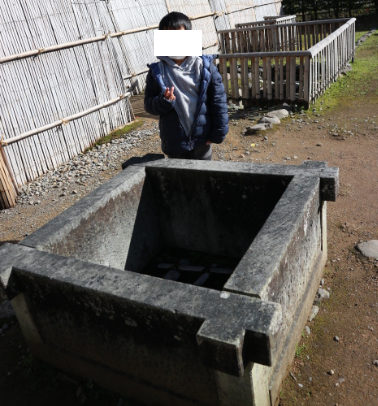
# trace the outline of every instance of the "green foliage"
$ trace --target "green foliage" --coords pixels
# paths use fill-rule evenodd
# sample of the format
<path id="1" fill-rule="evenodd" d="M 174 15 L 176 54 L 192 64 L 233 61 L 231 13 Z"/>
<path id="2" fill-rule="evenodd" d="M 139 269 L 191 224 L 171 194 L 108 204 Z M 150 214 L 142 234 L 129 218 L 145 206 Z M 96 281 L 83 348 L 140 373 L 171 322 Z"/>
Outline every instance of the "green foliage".
<path id="1" fill-rule="evenodd" d="M 368 2 L 360 0 L 327 0 L 329 1 L 321 0 L 283 0 L 282 3 L 285 15 L 296 14 L 304 21 L 332 18 L 352 17 L 359 15 L 368 14 L 374 12 L 378 13 L 378 0 L 368 1 Z"/>
<path id="2" fill-rule="evenodd" d="M 301 358 L 306 348 L 306 345 L 305 344 L 299 345 L 297 343 L 295 351 L 295 357 L 297 358 Z"/>

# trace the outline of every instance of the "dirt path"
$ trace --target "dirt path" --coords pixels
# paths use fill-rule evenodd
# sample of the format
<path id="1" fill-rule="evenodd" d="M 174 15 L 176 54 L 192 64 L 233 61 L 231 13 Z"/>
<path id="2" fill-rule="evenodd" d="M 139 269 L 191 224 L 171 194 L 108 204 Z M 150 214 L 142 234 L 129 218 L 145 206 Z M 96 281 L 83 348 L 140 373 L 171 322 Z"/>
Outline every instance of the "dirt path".
<path id="1" fill-rule="evenodd" d="M 291 117 L 283 121 L 281 125 L 261 135 L 242 136 L 245 128 L 251 125 L 249 110 L 240 111 L 231 118 L 230 132 L 225 143 L 214 148 L 214 159 L 238 161 L 298 164 L 307 159 L 325 161 L 340 168 L 340 194 L 336 202 L 328 204 L 328 261 L 324 272 L 325 286 L 331 293 L 330 299 L 321 303 L 319 315 L 309 324 L 311 334 L 304 333 L 289 375 L 282 386 L 280 406 L 315 405 L 329 406 L 378 405 L 378 368 L 371 363 L 378 358 L 378 262 L 364 258 L 353 248 L 359 240 L 378 239 L 378 79 L 374 73 L 367 77 L 363 91 L 356 91 L 354 71 L 343 80 L 344 86 L 336 107 L 333 98 L 324 97 L 316 105 L 316 113 L 310 110 L 306 115 L 295 114 L 295 123 Z M 76 405 L 86 398 L 87 405 L 131 405 L 87 382 L 76 382 L 48 366 L 33 359 L 28 352 L 15 318 L 0 321 L 0 325 L 7 323 L 8 327 L 0 338 L 0 405 Z M 42 198 L 39 206 L 19 206 L 0 215 L 1 241 L 18 241 L 27 233 L 39 227 L 77 200 L 73 198 L 60 205 L 52 202 L 53 191 Z M 149 140 L 127 152 L 124 158 L 143 155 L 147 152 L 160 152 L 158 135 L 154 134 Z M 376 33 L 357 52 L 357 59 L 366 56 L 378 60 L 378 34 Z M 121 168 L 104 172 L 100 183 L 115 175 Z M 155 118 L 143 117 L 145 128 L 154 128 Z M 83 193 L 88 193 L 98 185 L 99 181 L 89 184 Z M 25 219 L 32 219 L 33 228 Z"/>

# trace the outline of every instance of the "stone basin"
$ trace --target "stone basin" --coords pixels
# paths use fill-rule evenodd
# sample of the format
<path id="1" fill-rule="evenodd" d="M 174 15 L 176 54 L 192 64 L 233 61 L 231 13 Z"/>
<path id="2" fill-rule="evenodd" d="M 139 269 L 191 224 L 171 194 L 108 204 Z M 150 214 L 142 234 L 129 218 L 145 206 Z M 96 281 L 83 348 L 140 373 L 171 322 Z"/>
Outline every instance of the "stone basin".
<path id="1" fill-rule="evenodd" d="M 328 168 L 325 163 L 308 161 L 299 166 L 161 159 L 153 162 L 132 165 L 16 245 L 6 244 L 0 247 L 0 281 L 13 306 L 27 342 L 34 355 L 74 375 L 93 380 L 104 387 L 147 405 L 262 406 L 274 405 L 312 305 L 327 256 L 326 201 L 335 201 L 338 190 L 338 168 Z M 198 277 L 186 277 L 199 264 L 185 263 L 158 264 L 159 274 L 150 264 L 167 250 L 195 253 L 200 263 L 205 258 L 220 258 L 234 265 L 226 271 L 218 264 L 202 266 Z M 173 281 L 167 275 L 168 269 L 176 274 Z"/>

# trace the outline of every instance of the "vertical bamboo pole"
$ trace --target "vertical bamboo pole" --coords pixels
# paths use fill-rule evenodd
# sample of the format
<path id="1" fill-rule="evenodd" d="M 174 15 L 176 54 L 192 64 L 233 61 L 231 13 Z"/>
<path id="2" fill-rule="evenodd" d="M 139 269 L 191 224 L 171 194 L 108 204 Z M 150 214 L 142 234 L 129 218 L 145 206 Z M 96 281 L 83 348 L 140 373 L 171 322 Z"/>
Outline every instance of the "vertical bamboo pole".
<path id="1" fill-rule="evenodd" d="M 10 168 L 2 145 L 0 143 L 0 209 L 5 209 L 10 208 L 15 206 L 16 202 L 17 191 L 12 177 L 12 173 Z"/>

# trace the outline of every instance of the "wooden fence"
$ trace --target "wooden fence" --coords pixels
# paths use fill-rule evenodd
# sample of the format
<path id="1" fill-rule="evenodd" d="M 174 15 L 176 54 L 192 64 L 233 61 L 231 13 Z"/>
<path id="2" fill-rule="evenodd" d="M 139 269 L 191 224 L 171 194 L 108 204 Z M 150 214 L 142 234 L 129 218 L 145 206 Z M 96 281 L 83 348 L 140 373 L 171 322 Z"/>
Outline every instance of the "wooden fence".
<path id="1" fill-rule="evenodd" d="M 285 24 L 296 23 L 296 15 L 288 15 L 286 16 L 264 16 L 264 20 L 259 21 L 247 22 L 243 23 L 235 24 L 235 28 L 248 28 L 263 27 L 267 25 L 280 25 Z"/>
<path id="2" fill-rule="evenodd" d="M 355 46 L 355 18 L 348 20 L 332 20 L 291 24 L 261 28 L 237 29 L 220 32 L 222 47 L 226 52 L 219 55 L 220 70 L 225 88 L 233 99 L 243 99 L 253 102 L 261 100 L 277 100 L 303 103 L 307 106 L 328 88 L 338 77 L 348 61 L 354 58 Z M 283 41 L 279 44 L 273 40 L 273 31 L 277 34 L 279 29 Z M 255 41 L 256 31 L 260 31 L 259 42 Z M 250 52 L 251 48 L 260 52 Z M 241 50 L 246 52 L 237 52 Z"/>

